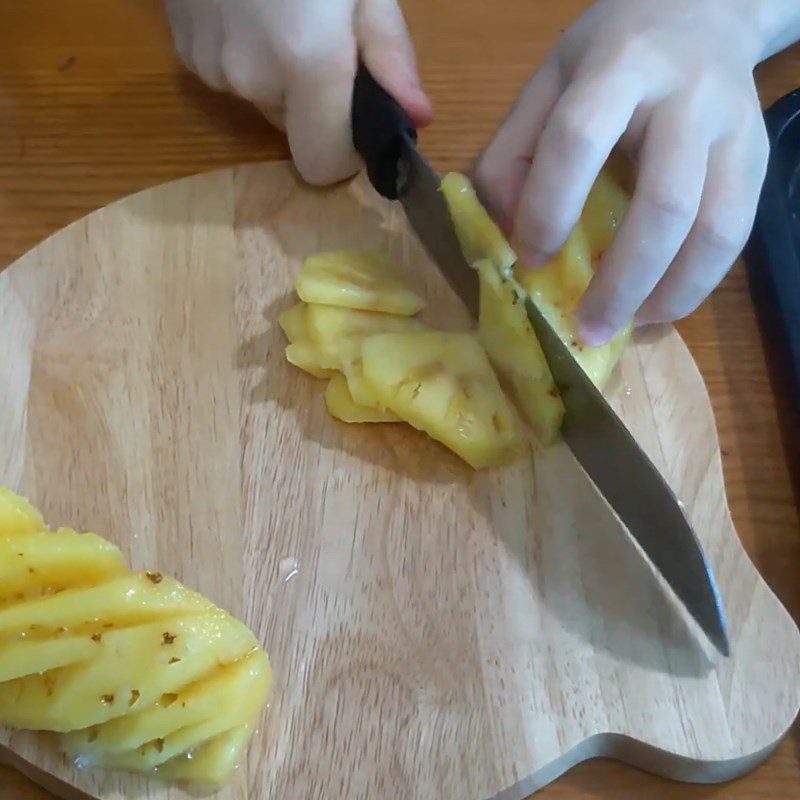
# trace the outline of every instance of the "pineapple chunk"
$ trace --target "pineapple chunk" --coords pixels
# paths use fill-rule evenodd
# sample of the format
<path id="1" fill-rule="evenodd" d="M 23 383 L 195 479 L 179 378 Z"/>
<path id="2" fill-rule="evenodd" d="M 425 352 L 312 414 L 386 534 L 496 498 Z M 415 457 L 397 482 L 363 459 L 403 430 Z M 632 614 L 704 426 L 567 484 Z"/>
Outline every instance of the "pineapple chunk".
<path id="1" fill-rule="evenodd" d="M 609 240 L 620 214 L 619 195 L 609 187 L 618 186 L 606 167 L 595 185 L 586 213 L 591 216 L 589 232 L 580 221 L 557 257 L 541 270 L 528 271 L 514 266 L 516 258 L 500 231 L 483 208 L 465 176 L 449 175 L 443 179 L 442 186 L 465 256 L 472 262 L 487 260 L 494 265 L 498 280 L 494 280 L 488 265 L 481 269 L 481 338 L 497 371 L 515 387 L 518 397 L 539 437 L 546 442 L 554 438 L 560 425 L 560 417 L 553 401 L 554 383 L 538 379 L 547 366 L 540 347 L 529 355 L 525 370 L 531 379 L 526 381 L 518 368 L 518 361 L 505 354 L 503 349 L 512 341 L 522 342 L 521 316 L 514 312 L 503 313 L 499 306 L 503 286 L 500 277 L 508 281 L 506 299 L 512 301 L 519 288 L 528 293 L 593 382 L 602 389 L 630 336 L 630 326 L 612 342 L 600 348 L 589 348 L 580 341 L 577 330 L 576 308 L 592 277 L 592 252 Z"/>
<path id="2" fill-rule="evenodd" d="M 296 286 L 297 293 L 304 302 L 411 316 L 423 309 L 424 301 L 402 280 L 399 267 L 383 254 L 369 251 L 345 250 L 312 255 L 304 261 Z"/>
<path id="3" fill-rule="evenodd" d="M 331 416 L 347 423 L 366 423 L 397 422 L 401 419 L 393 412 L 359 405 L 355 402 L 349 389 L 347 380 L 344 375 L 337 374 L 330 380 L 325 393 L 326 406 Z"/>
<path id="4" fill-rule="evenodd" d="M 322 379 L 331 378 L 335 373 L 335 363 L 330 365 L 330 361 L 320 350 L 316 345 L 306 339 L 290 343 L 285 350 L 286 359 L 293 365 L 313 376 Z"/>
<path id="5" fill-rule="evenodd" d="M 168 780 L 190 781 L 205 784 L 220 785 L 236 767 L 237 763 L 251 736 L 255 726 L 255 719 L 216 737 L 191 753 L 174 758 L 155 769 L 159 776 Z"/>
<path id="6" fill-rule="evenodd" d="M 45 530 L 46 526 L 40 513 L 24 498 L 18 496 L 7 489 L 0 487 L 0 536 L 9 536 Z M 3 588 L 0 584 L 0 593 Z"/>
<path id="7" fill-rule="evenodd" d="M 337 369 L 342 369 L 346 361 L 342 360 L 351 353 L 354 338 L 378 333 L 401 332 L 426 329 L 425 324 L 412 317 L 346 308 L 313 304 L 308 306 L 306 314 L 308 337 L 319 349 L 321 353 L 335 364 Z"/>
<path id="8" fill-rule="evenodd" d="M 534 301 L 550 324 L 595 385 L 602 389 L 606 384 L 630 337 L 631 329 L 630 323 L 610 344 L 595 349 L 583 344 L 578 334 L 576 313 L 580 300 L 592 277 L 591 258 L 589 241 L 580 222 L 559 255 L 549 264 L 538 270 L 527 270 L 517 269 L 516 274 L 518 280 Z"/>
<path id="9" fill-rule="evenodd" d="M 31 532 L 24 536 L 7 536 L 0 527 L 0 609 L 13 600 L 17 602 L 81 586 L 90 586 L 101 580 L 108 579 L 124 574 L 128 571 L 122 554 L 115 546 L 93 534 L 78 534 L 74 531 L 63 529 L 56 532 L 42 531 Z"/>
<path id="10" fill-rule="evenodd" d="M 198 594 L 159 573 L 130 574 L 118 549 L 94 534 L 79 534 L 71 530 L 47 531 L 37 511 L 11 493 L 0 490 L 0 586 L 4 594 L 0 607 L 0 725 L 61 733 L 66 750 L 81 763 L 150 772 L 166 761 L 175 766 L 164 769 L 163 777 L 197 777 L 220 784 L 239 761 L 268 694 L 271 678 L 267 657 L 248 628 Z"/>
<path id="11" fill-rule="evenodd" d="M 582 220 L 589 242 L 592 260 L 596 260 L 608 249 L 615 234 L 627 211 L 629 204 L 629 198 L 621 183 L 616 180 L 610 168 L 605 168 L 599 175 L 589 194 L 582 215 Z"/>
<path id="12" fill-rule="evenodd" d="M 364 380 L 372 387 L 383 405 L 411 424 L 447 446 L 476 469 L 505 464 L 520 454 L 522 443 L 517 416 L 498 384 L 485 353 L 474 335 L 430 332 L 380 334 L 363 339 L 362 362 Z"/>
<path id="13" fill-rule="evenodd" d="M 278 318 L 278 322 L 283 331 L 290 343 L 308 339 L 307 312 L 307 305 L 301 302 L 282 312 Z"/>
<path id="14" fill-rule="evenodd" d="M 541 348 L 513 282 L 502 277 L 491 261 L 481 261 L 476 264 L 481 280 L 480 299 L 479 336 L 490 360 L 500 375 L 510 384 L 520 408 L 539 439 L 546 445 L 554 440 L 560 428 L 564 412 L 564 408 L 554 383 Z"/>
<path id="15" fill-rule="evenodd" d="M 484 210 L 468 178 L 460 173 L 449 173 L 442 178 L 441 187 L 449 208 L 456 234 L 467 262 L 474 265 L 478 261 L 486 259 L 491 260 L 504 276 L 509 276 L 517 260 L 517 256 L 508 243 L 504 235 L 489 214 Z"/>

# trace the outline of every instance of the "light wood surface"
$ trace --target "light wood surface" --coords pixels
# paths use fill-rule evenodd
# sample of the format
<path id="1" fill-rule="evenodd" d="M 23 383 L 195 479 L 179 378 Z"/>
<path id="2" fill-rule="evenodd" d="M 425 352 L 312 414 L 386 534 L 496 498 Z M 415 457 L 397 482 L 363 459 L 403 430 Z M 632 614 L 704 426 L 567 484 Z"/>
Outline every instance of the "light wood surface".
<path id="1" fill-rule="evenodd" d="M 285 144 L 252 111 L 234 101 L 216 96 L 182 77 L 175 64 L 156 0 L 73 0 L 69 3 L 52 0 L 0 0 L 0 262 L 7 263 L 60 227 L 87 212 L 138 189 L 215 166 L 286 155 Z M 779 364 L 770 381 L 742 270 L 736 270 L 700 312 L 679 327 L 703 374 L 716 415 L 729 500 L 738 531 L 751 557 L 795 617 L 800 613 L 800 584 L 797 580 L 800 525 L 788 465 L 800 455 L 800 425 L 787 406 Z M 413 0 L 404 3 L 419 52 L 423 74 L 437 104 L 438 120 L 424 136 L 425 148 L 439 168 L 466 168 L 529 73 L 568 22 L 587 4 L 582 0 L 509 0 L 501 5 L 474 0 L 459 3 Z M 609 761 L 581 766 L 537 796 L 545 798 L 612 798 L 626 800 L 647 796 L 655 799 L 724 797 L 730 800 L 795 798 L 800 790 L 800 733 L 795 732 L 763 768 L 732 785 L 718 788 L 687 787 L 660 780 Z M 795 86 L 800 74 L 800 53 L 796 48 L 759 69 L 758 78 L 763 100 L 768 103 Z M 0 799 L 31 800 L 49 796 L 0 767 Z"/>
<path id="2" fill-rule="evenodd" d="M 327 417 L 320 384 L 286 363 L 277 314 L 295 301 L 293 285 L 303 259 L 314 252 L 357 244 L 393 254 L 430 303 L 422 318 L 448 328 L 472 327 L 466 313 L 410 233 L 401 207 L 379 199 L 365 180 L 323 192 L 304 188 L 286 162 L 219 171 L 151 189 L 98 211 L 53 236 L 0 275 L 0 340 L 13 343 L 0 362 L 2 400 L 0 483 L 23 491 L 51 520 L 109 534 L 137 569 L 168 571 L 250 624 L 269 653 L 278 676 L 273 703 L 245 766 L 219 797 L 376 797 L 521 798 L 583 759 L 608 754 L 675 778 L 716 782 L 739 776 L 771 752 L 793 722 L 800 704 L 800 632 L 746 557 L 728 513 L 713 417 L 700 375 L 678 335 L 669 329 L 639 337 L 626 355 L 609 397 L 685 505 L 718 579 L 728 613 L 733 657 L 720 663 L 704 648 L 564 445 L 541 450 L 512 469 L 475 473 L 432 441 L 405 426 L 347 426 Z M 120 775 L 75 771 L 40 735 L 0 732 L 0 750 L 97 798 L 180 798 L 180 791 Z M 300 572 L 289 580 L 283 564 L 296 558 Z"/>

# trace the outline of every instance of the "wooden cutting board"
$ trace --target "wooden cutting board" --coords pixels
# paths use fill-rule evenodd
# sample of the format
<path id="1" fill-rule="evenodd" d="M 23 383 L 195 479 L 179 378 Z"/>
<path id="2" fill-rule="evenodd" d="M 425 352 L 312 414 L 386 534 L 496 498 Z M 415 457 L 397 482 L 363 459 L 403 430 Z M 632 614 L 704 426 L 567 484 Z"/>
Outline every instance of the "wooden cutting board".
<path id="1" fill-rule="evenodd" d="M 401 211 L 377 198 L 364 181 L 321 192 L 303 187 L 286 164 L 268 164 L 203 175 L 147 191 L 96 212 L 43 243 L 0 276 L 0 483 L 28 494 L 51 521 L 103 532 L 123 548 L 135 568 L 155 567 L 174 575 L 246 620 L 271 654 L 277 674 L 276 694 L 243 767 L 219 796 L 226 800 L 288 798 L 522 798 L 582 760 L 605 754 L 680 780 L 719 781 L 738 776 L 767 756 L 788 729 L 800 706 L 800 635 L 743 551 L 727 510 L 716 431 L 706 391 L 689 352 L 672 329 L 639 338 L 626 354 L 609 397 L 685 504 L 716 572 L 729 616 L 734 657 L 718 664 L 563 446 L 556 446 L 511 469 L 476 473 L 424 436 L 404 426 L 345 426 L 326 416 L 322 384 L 286 364 L 276 315 L 294 301 L 292 287 L 303 256 L 330 247 L 380 247 L 401 260 L 430 299 L 426 318 L 445 328 L 465 328 L 466 316 L 407 228 Z M 139 777 L 75 770 L 44 735 L 0 731 L 0 756 L 65 797 L 178 799 L 193 794 Z"/>

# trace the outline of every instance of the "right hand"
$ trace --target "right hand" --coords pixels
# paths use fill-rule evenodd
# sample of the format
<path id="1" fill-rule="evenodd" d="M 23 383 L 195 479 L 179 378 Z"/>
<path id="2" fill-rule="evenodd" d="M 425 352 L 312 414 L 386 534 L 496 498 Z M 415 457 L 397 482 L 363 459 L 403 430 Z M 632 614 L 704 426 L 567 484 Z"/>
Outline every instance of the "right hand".
<path id="1" fill-rule="evenodd" d="M 292 156 L 302 177 L 311 184 L 330 184 L 356 173 L 361 166 L 353 147 L 350 116 L 353 81 L 359 56 L 380 84 L 400 103 L 418 127 L 431 122 L 432 107 L 420 84 L 413 50 L 401 11 L 394 0 L 165 0 L 176 49 L 185 66 L 212 88 L 233 93 L 255 104 L 271 123 L 287 133 Z"/>

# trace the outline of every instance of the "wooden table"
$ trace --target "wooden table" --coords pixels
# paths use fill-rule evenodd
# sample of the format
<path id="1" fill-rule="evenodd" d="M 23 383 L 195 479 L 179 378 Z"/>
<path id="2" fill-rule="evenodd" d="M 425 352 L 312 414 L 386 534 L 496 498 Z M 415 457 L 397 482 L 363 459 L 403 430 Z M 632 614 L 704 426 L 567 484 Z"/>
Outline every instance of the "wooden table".
<path id="1" fill-rule="evenodd" d="M 158 0 L 0 0 L 0 265 L 8 264 L 44 237 L 95 208 L 144 187 L 205 170 L 246 161 L 286 158 L 286 142 L 246 105 L 208 91 L 181 72 L 174 59 Z M 738 267 L 699 313 L 679 326 L 706 379 L 717 417 L 730 502 L 737 528 L 758 567 L 796 619 L 800 617 L 800 521 L 797 500 L 800 495 L 800 423 L 787 405 L 779 366 L 767 373 L 764 342 L 756 324 L 743 270 Z M 531 71 L 564 27 L 588 4 L 587 0 L 508 0 L 501 4 L 477 0 L 408 0 L 403 4 L 418 48 L 423 76 L 437 108 L 437 122 L 424 136 L 425 149 L 440 170 L 468 167 Z M 607 761 L 584 765 L 539 794 L 541 798 L 634 800 L 646 795 L 652 800 L 712 798 L 788 800 L 800 796 L 800 725 L 760 770 L 729 787 L 697 787 L 673 784 Z M 796 48 L 758 69 L 758 80 L 764 102 L 769 103 L 800 83 L 800 49 Z M 0 800 L 51 800 L 51 796 L 0 766 Z"/>

